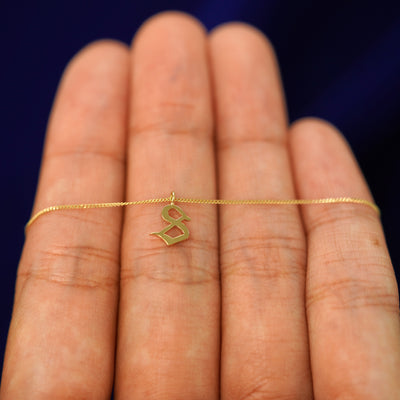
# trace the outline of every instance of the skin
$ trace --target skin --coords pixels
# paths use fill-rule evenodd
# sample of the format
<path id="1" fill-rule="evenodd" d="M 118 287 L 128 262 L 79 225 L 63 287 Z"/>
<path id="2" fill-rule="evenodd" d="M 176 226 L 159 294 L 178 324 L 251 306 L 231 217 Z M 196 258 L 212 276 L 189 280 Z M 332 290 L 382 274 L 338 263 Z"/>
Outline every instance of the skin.
<path id="1" fill-rule="evenodd" d="M 39 218 L 28 230 L 18 273 L 13 316 L 9 333 L 0 392 L 0 399 L 109 399 L 113 385 L 116 400 L 222 399 L 229 400 L 293 399 L 346 400 L 397 399 L 400 393 L 400 329 L 397 285 L 378 215 L 369 207 L 353 204 L 294 206 L 216 206 L 183 204 L 182 208 L 189 217 L 190 239 L 169 248 L 151 232 L 162 230 L 161 205 L 134 206 L 126 209 L 72 210 L 55 212 Z M 339 132 L 327 122 L 315 119 L 302 119 L 289 127 L 276 58 L 268 40 L 253 27 L 235 23 L 223 25 L 207 35 L 200 23 L 187 15 L 167 12 L 149 19 L 136 34 L 131 48 L 109 41 L 94 42 L 75 56 L 64 73 L 50 118 L 34 212 L 53 204 L 132 200 L 169 196 L 172 189 L 180 197 L 215 198 L 316 198 L 346 196 L 373 199 L 349 147 Z"/>

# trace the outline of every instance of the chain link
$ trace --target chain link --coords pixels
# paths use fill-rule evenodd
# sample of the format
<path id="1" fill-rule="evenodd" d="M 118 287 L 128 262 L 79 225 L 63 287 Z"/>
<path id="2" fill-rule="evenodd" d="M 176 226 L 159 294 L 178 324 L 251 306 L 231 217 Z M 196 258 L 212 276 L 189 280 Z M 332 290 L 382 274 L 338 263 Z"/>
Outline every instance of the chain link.
<path id="1" fill-rule="evenodd" d="M 89 203 L 57 205 L 45 208 L 33 215 L 26 225 L 25 229 L 29 228 L 40 216 L 55 211 L 66 210 L 83 209 L 110 208 L 149 204 L 166 203 L 170 202 L 171 204 L 175 203 L 203 204 L 206 205 L 307 205 L 326 204 L 349 203 L 365 205 L 370 207 L 380 215 L 380 210 L 376 204 L 364 199 L 348 197 L 325 198 L 317 199 L 291 199 L 285 200 L 273 199 L 247 200 L 207 199 L 185 198 L 176 198 L 173 191 L 170 197 L 134 201 L 120 202 Z"/>

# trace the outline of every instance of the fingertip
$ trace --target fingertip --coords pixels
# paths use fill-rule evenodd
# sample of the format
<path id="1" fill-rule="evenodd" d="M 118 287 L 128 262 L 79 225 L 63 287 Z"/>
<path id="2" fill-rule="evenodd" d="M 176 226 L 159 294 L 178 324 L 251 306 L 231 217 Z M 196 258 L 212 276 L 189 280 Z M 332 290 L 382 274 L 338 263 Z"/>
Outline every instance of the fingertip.
<path id="1" fill-rule="evenodd" d="M 334 125 L 323 119 L 306 117 L 295 122 L 290 126 L 289 137 L 289 146 L 292 162 L 293 172 L 297 188 L 301 197 L 309 198 L 314 197 L 324 197 L 347 196 L 371 199 L 369 191 L 366 183 L 355 156 L 349 144 L 344 136 Z"/>
<path id="2" fill-rule="evenodd" d="M 132 40 L 132 48 L 138 40 L 138 38 L 150 31 L 154 34 L 160 34 L 164 31 L 172 29 L 178 29 L 184 31 L 198 31 L 199 35 L 206 36 L 206 29 L 200 20 L 189 14 L 181 11 L 169 10 L 171 11 L 163 11 L 154 15 L 149 18 L 139 27 Z"/>
<path id="3" fill-rule="evenodd" d="M 120 41 L 113 39 L 100 39 L 90 43 L 84 47 L 82 49 L 78 54 L 91 54 L 91 53 L 95 54 L 105 52 L 111 52 L 116 54 L 116 56 L 119 54 L 126 54 L 129 48 L 126 44 Z"/>
<path id="4" fill-rule="evenodd" d="M 309 141 L 314 139 L 318 136 L 322 140 L 329 137 L 334 135 L 339 137 L 342 140 L 347 143 L 346 139 L 341 132 L 335 125 L 328 121 L 321 118 L 315 117 L 305 117 L 297 120 L 293 122 L 290 129 L 293 140 L 305 140 Z"/>
<path id="5" fill-rule="evenodd" d="M 84 47 L 75 54 L 68 64 L 63 74 L 69 73 L 70 70 L 78 68 L 82 65 L 90 65 L 92 66 L 108 64 L 113 64 L 127 61 L 129 50 L 128 46 L 124 43 L 113 39 L 100 39 L 89 44 Z"/>
<path id="6" fill-rule="evenodd" d="M 354 159 L 354 155 L 348 142 L 340 130 L 334 125 L 328 121 L 317 117 L 306 117 L 295 121 L 290 128 L 289 141 L 289 145 L 292 154 L 303 155 L 307 154 L 309 159 L 319 159 L 323 162 L 323 157 L 317 155 L 319 154 L 334 155 L 338 158 L 345 157 L 347 161 L 349 158 L 353 159 L 353 163 L 358 164 Z"/>
<path id="7" fill-rule="evenodd" d="M 209 35 L 210 55 L 214 80 L 232 81 L 226 86 L 233 88 L 231 91 L 235 92 L 235 87 L 241 102 L 248 103 L 250 99 L 246 100 L 250 85 L 255 88 L 251 91 L 259 97 L 256 107 L 263 107 L 265 112 L 265 105 L 261 106 L 261 97 L 270 98 L 273 104 L 268 105 L 268 112 L 263 115 L 274 114 L 276 110 L 279 114 L 278 121 L 270 121 L 269 126 L 273 132 L 277 125 L 287 124 L 287 116 L 278 60 L 273 46 L 268 38 L 260 30 L 253 26 L 242 22 L 228 22 L 220 25 L 213 29 Z M 264 95 L 266 89 L 269 96 Z"/>
<path id="8" fill-rule="evenodd" d="M 49 121 L 47 134 L 48 138 L 45 150 L 46 155 L 55 146 L 59 148 L 77 144 L 83 137 L 82 132 L 90 127 L 93 121 L 108 120 L 120 128 L 120 113 L 126 114 L 128 99 L 129 65 L 129 53 L 128 46 L 118 41 L 105 39 L 93 42 L 84 47 L 73 57 L 64 70 L 56 95 Z M 74 126 L 75 132 L 67 129 L 70 125 Z"/>
<path id="9" fill-rule="evenodd" d="M 260 30 L 254 26 L 244 22 L 235 21 L 221 24 L 212 29 L 209 35 L 210 41 L 218 43 L 220 42 L 224 43 L 227 41 L 239 44 L 242 42 L 247 43 L 254 43 L 256 46 L 267 47 L 267 51 L 276 59 L 276 53 L 272 44 L 268 37 Z"/>

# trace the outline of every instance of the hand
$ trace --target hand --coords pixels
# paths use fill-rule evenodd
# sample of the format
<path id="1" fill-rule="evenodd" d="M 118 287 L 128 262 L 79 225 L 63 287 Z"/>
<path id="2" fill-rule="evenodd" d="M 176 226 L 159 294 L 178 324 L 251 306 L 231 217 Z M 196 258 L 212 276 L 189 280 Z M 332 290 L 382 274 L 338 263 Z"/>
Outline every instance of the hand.
<path id="1" fill-rule="evenodd" d="M 160 217 L 163 205 L 134 206 L 124 209 L 69 210 L 44 215 L 29 228 L 19 268 L 13 316 L 8 339 L 0 399 L 109 399 L 114 379 L 116 399 L 204 399 L 245 400 L 268 399 L 399 399 L 400 335 L 397 286 L 378 216 L 370 207 L 352 204 L 296 206 L 219 206 L 185 204 L 181 206 L 189 217 L 190 240 L 168 247 L 158 237 L 148 235 L 166 226 Z M 343 137 L 331 126 L 322 120 L 304 119 L 289 127 L 276 60 L 270 44 L 257 30 L 243 24 L 228 24 L 215 29 L 208 37 L 196 21 L 182 14 L 168 13 L 147 21 L 136 36 L 131 50 L 116 42 L 104 41 L 90 45 L 74 58 L 64 74 L 50 119 L 34 212 L 50 205 L 144 199 L 169 196 L 172 190 L 180 197 L 239 199 L 277 199 L 349 196 L 371 199 L 366 183 Z"/>

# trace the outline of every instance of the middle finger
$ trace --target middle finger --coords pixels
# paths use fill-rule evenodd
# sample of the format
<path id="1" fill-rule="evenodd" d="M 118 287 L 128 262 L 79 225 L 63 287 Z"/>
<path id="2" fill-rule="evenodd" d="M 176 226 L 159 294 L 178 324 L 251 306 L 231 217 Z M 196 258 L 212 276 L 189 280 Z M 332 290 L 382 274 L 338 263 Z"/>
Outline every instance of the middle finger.
<path id="1" fill-rule="evenodd" d="M 216 209 L 211 206 L 202 207 L 186 204 L 181 207 L 192 220 L 184 223 L 190 230 L 189 240 L 167 247 L 159 237 L 149 236 L 149 232 L 159 232 L 165 225 L 159 216 L 163 206 L 136 206 L 126 210 L 122 252 L 120 313 L 118 338 L 116 392 L 118 399 L 216 399 L 218 395 L 219 341 L 219 279 L 218 270 Z M 204 30 L 194 20 L 181 14 L 168 13 L 152 19 L 142 27 L 133 44 L 132 63 L 131 130 L 129 140 L 127 198 L 141 199 L 167 196 L 174 189 L 178 197 L 215 197 L 214 153 L 212 135 L 212 117 Z"/>

